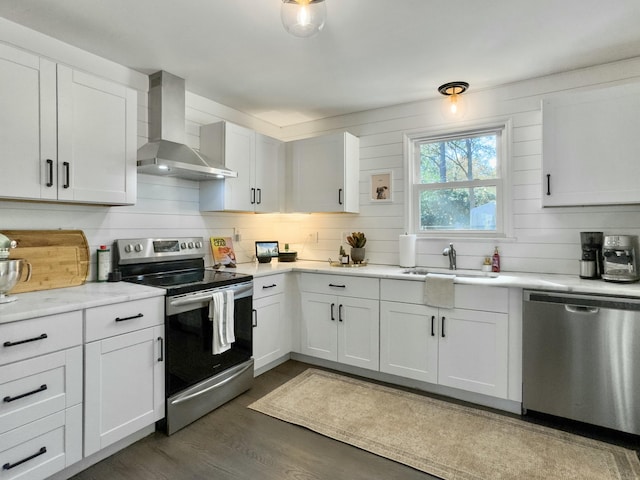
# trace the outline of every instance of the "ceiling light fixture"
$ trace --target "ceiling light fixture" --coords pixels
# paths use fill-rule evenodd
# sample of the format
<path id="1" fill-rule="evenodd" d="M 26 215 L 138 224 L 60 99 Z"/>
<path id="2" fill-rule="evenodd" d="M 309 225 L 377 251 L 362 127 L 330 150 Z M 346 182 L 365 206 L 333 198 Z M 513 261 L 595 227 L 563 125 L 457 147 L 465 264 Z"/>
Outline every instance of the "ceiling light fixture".
<path id="1" fill-rule="evenodd" d="M 310 37 L 315 35 L 324 28 L 326 20 L 326 5 L 324 0 L 282 0 L 281 13 L 282 22 L 286 30 L 293 35 L 299 37 Z"/>
<path id="2" fill-rule="evenodd" d="M 466 112 L 465 111 L 465 103 L 462 98 L 461 94 L 465 92 L 469 87 L 469 83 L 461 81 L 455 81 L 446 83 L 437 88 L 439 92 L 446 97 L 443 103 L 442 108 L 444 114 L 449 117 L 462 118 Z"/>

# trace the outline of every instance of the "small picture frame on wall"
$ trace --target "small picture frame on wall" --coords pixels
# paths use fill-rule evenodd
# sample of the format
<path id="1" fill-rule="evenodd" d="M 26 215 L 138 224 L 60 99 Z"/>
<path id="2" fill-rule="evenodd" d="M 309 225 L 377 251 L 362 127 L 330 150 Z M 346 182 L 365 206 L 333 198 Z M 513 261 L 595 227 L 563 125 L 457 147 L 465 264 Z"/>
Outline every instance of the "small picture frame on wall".
<path id="1" fill-rule="evenodd" d="M 373 203 L 391 203 L 393 200 L 392 175 L 391 171 L 371 172 L 370 179 L 370 201 Z"/>

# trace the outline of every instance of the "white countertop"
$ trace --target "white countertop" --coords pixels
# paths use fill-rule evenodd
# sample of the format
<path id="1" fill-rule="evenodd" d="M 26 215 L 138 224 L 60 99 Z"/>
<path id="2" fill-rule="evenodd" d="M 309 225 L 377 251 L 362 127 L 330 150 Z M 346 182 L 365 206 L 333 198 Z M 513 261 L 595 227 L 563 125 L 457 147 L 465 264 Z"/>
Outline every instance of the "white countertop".
<path id="1" fill-rule="evenodd" d="M 611 295 L 633 297 L 640 297 L 640 283 L 620 283 L 606 282 L 602 280 L 590 280 L 580 279 L 578 275 L 560 275 L 514 272 L 501 272 L 497 277 L 487 276 L 456 276 L 454 282 L 458 284 L 524 288 L 565 292 Z M 309 261 L 279 262 L 275 260 L 267 264 L 250 263 L 238 264 L 236 270 L 240 273 L 246 273 L 257 277 L 293 271 L 347 275 L 419 281 L 424 281 L 425 275 L 406 274 L 402 273 L 407 268 L 385 265 L 369 265 L 362 267 L 331 267 L 328 262 Z M 434 273 L 445 274 L 455 274 L 456 271 L 424 267 Z M 460 270 L 463 274 L 468 271 Z M 479 271 L 473 272 L 481 275 Z"/>
<path id="2" fill-rule="evenodd" d="M 163 289 L 122 282 L 112 283 L 90 283 L 80 286 L 17 294 L 17 301 L 6 304 L 0 304 L 0 324 L 4 323 L 116 303 L 165 295 Z M 606 282 L 602 280 L 583 280 L 577 276 L 511 272 L 502 272 L 497 277 L 481 276 L 456 276 L 454 282 L 458 284 L 524 288 L 553 291 L 633 297 L 640 297 L 640 283 L 629 284 Z M 424 281 L 425 275 L 406 274 L 402 273 L 406 269 L 398 266 L 380 265 L 369 265 L 362 267 L 331 267 L 328 262 L 310 261 L 282 262 L 275 260 L 267 264 L 250 263 L 238 264 L 234 271 L 260 277 L 293 271 L 407 280 L 412 281 Z M 428 269 L 435 273 L 454 274 L 454 271 L 439 269 Z"/>
<path id="3" fill-rule="evenodd" d="M 0 324 L 37 317 L 45 316 L 99 306 L 158 296 L 164 296 L 166 290 L 162 289 L 123 282 L 108 283 L 92 283 L 78 286 L 16 294 L 17 300 L 13 302 L 0 305 Z"/>

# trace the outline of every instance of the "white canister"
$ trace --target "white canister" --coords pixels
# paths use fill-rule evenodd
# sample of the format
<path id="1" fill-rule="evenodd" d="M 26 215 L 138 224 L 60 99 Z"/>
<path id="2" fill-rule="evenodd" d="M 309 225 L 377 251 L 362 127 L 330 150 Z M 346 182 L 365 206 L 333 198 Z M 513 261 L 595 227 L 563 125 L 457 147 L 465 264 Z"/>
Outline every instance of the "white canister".
<path id="1" fill-rule="evenodd" d="M 405 234 L 399 236 L 399 265 L 402 267 L 416 267 L 416 234 Z"/>
<path id="2" fill-rule="evenodd" d="M 109 248 L 105 245 L 101 245 L 97 252 L 97 282 L 105 282 L 108 280 L 108 276 L 111 269 L 111 253 Z"/>

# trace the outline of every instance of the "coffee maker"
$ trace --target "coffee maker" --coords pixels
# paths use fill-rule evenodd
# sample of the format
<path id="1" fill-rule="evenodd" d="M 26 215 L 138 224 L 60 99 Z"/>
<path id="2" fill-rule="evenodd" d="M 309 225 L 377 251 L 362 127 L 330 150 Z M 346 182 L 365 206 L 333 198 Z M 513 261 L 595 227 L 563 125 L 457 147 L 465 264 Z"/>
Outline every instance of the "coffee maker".
<path id="1" fill-rule="evenodd" d="M 587 279 L 597 279 L 601 278 L 603 271 L 603 259 L 602 255 L 603 239 L 603 232 L 580 232 L 582 254 L 580 262 L 580 278 Z"/>
<path id="2" fill-rule="evenodd" d="M 626 235 L 619 235 L 609 236 L 604 237 L 603 255 L 604 261 L 604 268 L 602 277 L 605 281 L 618 282 L 634 282 L 639 280 L 636 252 L 637 252 L 637 237 Z"/>

